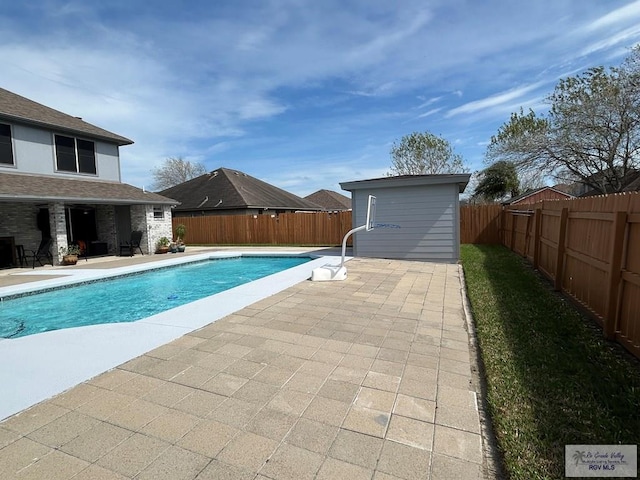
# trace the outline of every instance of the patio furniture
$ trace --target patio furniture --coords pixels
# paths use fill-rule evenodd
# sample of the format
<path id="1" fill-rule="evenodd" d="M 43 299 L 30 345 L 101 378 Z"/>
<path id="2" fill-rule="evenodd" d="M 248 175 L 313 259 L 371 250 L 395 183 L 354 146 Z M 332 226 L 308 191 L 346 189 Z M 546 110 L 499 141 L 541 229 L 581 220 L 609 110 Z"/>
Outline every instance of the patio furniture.
<path id="1" fill-rule="evenodd" d="M 17 261 L 19 262 L 20 266 L 21 267 L 28 263 L 28 262 L 23 245 L 19 245 L 14 246 L 16 247 Z"/>
<path id="2" fill-rule="evenodd" d="M 88 254 L 91 256 L 101 256 L 108 255 L 108 243 L 100 241 L 90 241 L 88 249 Z"/>
<path id="3" fill-rule="evenodd" d="M 85 241 L 83 240 L 78 240 L 75 242 L 79 249 L 78 258 L 84 257 L 86 262 L 87 260 L 88 262 L 88 254 L 87 245 Z"/>
<path id="4" fill-rule="evenodd" d="M 124 251 L 128 252 L 128 256 L 133 256 L 135 253 L 135 249 L 139 250 L 142 255 L 144 255 L 140 245 L 142 237 L 142 231 L 132 231 L 130 239 L 128 242 L 122 242 L 120 245 L 120 256 L 124 256 Z"/>
<path id="5" fill-rule="evenodd" d="M 53 242 L 53 238 L 43 238 L 37 250 L 28 250 L 32 253 L 24 255 L 25 261 L 28 257 L 32 257 L 32 268 L 35 268 L 35 262 L 37 261 L 41 267 L 44 265 L 41 260 L 45 260 L 53 265 L 53 258 L 51 252 L 51 246 Z"/>

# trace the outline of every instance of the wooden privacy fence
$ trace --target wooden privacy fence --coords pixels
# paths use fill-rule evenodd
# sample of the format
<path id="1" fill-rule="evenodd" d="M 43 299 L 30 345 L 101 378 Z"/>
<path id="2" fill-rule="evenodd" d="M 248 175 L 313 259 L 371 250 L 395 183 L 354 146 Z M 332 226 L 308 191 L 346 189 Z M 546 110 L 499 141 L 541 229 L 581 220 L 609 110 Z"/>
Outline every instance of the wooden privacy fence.
<path id="1" fill-rule="evenodd" d="M 501 244 L 501 222 L 502 206 L 498 204 L 491 205 L 469 205 L 460 207 L 460 231 L 461 243 L 480 244 Z"/>
<path id="2" fill-rule="evenodd" d="M 334 213 L 286 213 L 275 216 L 267 215 L 239 215 L 188 217 L 176 217 L 172 219 L 173 231 L 178 224 L 185 224 L 187 232 L 185 242 L 193 244 L 223 244 L 227 245 L 240 244 L 283 245 L 340 245 L 344 236 L 351 228 L 351 211 Z"/>
<path id="3" fill-rule="evenodd" d="M 617 340 L 636 356 L 640 358 L 640 193 L 629 193 L 560 201 L 545 201 L 532 205 L 528 211 L 508 207 L 501 213 L 502 243 L 527 259 L 554 283 L 556 289 L 564 292 L 589 310 L 601 325 L 606 337 Z"/>

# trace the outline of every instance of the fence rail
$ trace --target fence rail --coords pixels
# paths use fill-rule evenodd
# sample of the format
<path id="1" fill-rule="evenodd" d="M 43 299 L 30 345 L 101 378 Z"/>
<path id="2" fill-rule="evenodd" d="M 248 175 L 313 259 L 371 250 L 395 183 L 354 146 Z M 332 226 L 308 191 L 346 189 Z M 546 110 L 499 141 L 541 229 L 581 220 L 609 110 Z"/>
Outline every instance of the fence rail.
<path id="1" fill-rule="evenodd" d="M 325 213 L 287 213 L 276 216 L 266 215 L 240 215 L 189 217 L 176 217 L 172 218 L 173 230 L 179 224 L 184 224 L 187 232 L 185 242 L 195 244 L 222 244 L 226 245 L 241 244 L 284 245 L 340 245 L 344 236 L 351 228 L 351 212 Z"/>
<path id="2" fill-rule="evenodd" d="M 477 240 L 473 243 L 500 243 L 526 258 L 542 273 L 552 281 L 556 289 L 564 292 L 589 311 L 600 324 L 606 337 L 616 340 L 640 359 L 640 193 L 631 193 L 558 201 L 543 201 L 530 206 L 530 211 L 507 207 L 496 210 L 496 205 L 461 207 L 461 239 Z M 467 215 L 475 215 L 471 228 Z"/>

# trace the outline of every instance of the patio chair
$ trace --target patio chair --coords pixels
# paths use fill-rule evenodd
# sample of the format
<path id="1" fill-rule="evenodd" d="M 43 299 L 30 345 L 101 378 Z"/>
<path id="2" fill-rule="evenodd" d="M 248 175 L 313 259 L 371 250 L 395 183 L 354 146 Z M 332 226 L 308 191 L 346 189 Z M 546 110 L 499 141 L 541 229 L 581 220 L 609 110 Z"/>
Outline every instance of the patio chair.
<path id="1" fill-rule="evenodd" d="M 133 256 L 137 248 L 143 256 L 144 254 L 141 248 L 142 231 L 132 231 L 130 239 L 128 242 L 122 242 L 120 245 L 120 256 L 124 256 L 124 251 L 128 251 L 128 256 Z"/>
<path id="2" fill-rule="evenodd" d="M 19 262 L 21 268 L 25 265 L 28 265 L 28 262 L 23 245 L 18 244 L 17 246 L 16 244 L 16 255 L 18 263 Z"/>
<path id="3" fill-rule="evenodd" d="M 32 267 L 34 270 L 36 261 L 38 262 L 40 266 L 43 266 L 42 260 L 45 260 L 53 265 L 53 258 L 51 252 L 51 246 L 53 242 L 53 238 L 43 238 L 39 245 L 37 250 L 29 250 L 30 253 L 27 254 L 25 250 L 25 260 L 30 257 L 32 260 Z"/>
<path id="4" fill-rule="evenodd" d="M 76 243 L 80 251 L 77 258 L 84 257 L 86 262 L 87 260 L 88 262 L 88 254 L 86 242 L 82 240 L 77 240 Z"/>

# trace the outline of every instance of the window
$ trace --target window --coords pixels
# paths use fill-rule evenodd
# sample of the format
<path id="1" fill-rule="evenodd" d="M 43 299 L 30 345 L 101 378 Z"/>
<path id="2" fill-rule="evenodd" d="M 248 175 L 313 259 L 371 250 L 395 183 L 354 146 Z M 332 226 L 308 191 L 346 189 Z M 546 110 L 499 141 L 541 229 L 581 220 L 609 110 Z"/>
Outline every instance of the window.
<path id="1" fill-rule="evenodd" d="M 0 164 L 12 165 L 14 164 L 13 155 L 11 129 L 10 125 L 0 124 Z"/>
<path id="2" fill-rule="evenodd" d="M 153 209 L 154 220 L 163 220 L 164 218 L 164 208 L 161 206 L 154 206 Z"/>
<path id="3" fill-rule="evenodd" d="M 96 166 L 94 142 L 60 135 L 55 135 L 55 140 L 57 167 L 59 171 L 96 174 Z"/>

